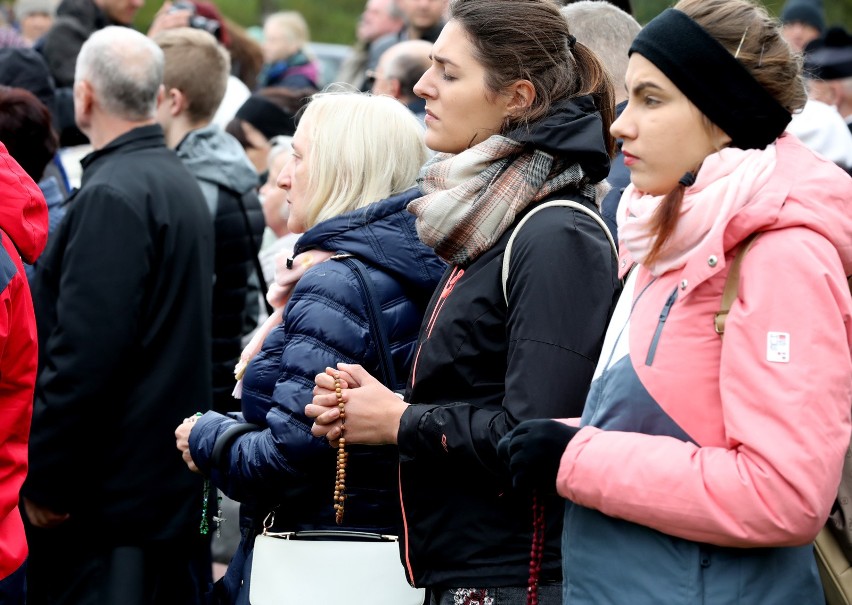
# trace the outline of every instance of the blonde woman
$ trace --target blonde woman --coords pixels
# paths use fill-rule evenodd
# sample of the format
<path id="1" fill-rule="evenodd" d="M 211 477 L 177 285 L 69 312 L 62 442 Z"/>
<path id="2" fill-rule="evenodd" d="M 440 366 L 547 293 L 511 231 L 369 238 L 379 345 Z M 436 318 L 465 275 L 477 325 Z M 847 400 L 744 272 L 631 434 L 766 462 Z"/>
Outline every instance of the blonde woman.
<path id="1" fill-rule="evenodd" d="M 320 81 L 319 64 L 305 52 L 309 39 L 309 28 L 303 16 L 298 11 L 282 11 L 271 15 L 264 21 L 262 49 L 264 64 L 258 79 L 258 87 L 279 86 L 291 88 L 318 88 Z"/>
<path id="2" fill-rule="evenodd" d="M 241 502 L 242 541 L 225 577 L 214 590 L 222 603 L 248 602 L 250 552 L 264 516 L 278 504 L 275 530 L 321 529 L 334 527 L 394 533 L 401 519 L 396 491 L 397 457 L 395 447 L 350 453 L 346 514 L 342 525 L 336 525 L 333 499 L 336 455 L 324 438 L 313 437 L 303 408 L 311 400 L 314 375 L 341 359 L 361 363 L 375 370 L 379 367 L 377 345 L 370 333 L 365 291 L 346 264 L 328 259 L 334 252 L 348 252 L 363 261 L 379 302 L 397 376 L 404 380 L 410 368 L 422 313 L 445 267 L 429 248 L 419 242 L 407 204 L 420 195 L 414 182 L 427 154 L 418 120 L 395 100 L 356 93 L 317 94 L 308 105 L 292 141 L 293 150 L 277 179 L 290 208 L 287 228 L 302 235 L 296 244 L 295 257 L 277 272 L 277 287 L 270 297 L 278 303 L 287 302 L 282 310 L 283 321 L 269 332 L 259 353 L 248 365 L 243 382 L 241 419 L 211 412 L 182 424 L 175 433 L 189 469 L 200 471 L 227 495 Z M 259 428 L 236 436 L 233 427 L 244 421 Z M 215 461 L 210 458 L 218 440 L 222 455 Z"/>

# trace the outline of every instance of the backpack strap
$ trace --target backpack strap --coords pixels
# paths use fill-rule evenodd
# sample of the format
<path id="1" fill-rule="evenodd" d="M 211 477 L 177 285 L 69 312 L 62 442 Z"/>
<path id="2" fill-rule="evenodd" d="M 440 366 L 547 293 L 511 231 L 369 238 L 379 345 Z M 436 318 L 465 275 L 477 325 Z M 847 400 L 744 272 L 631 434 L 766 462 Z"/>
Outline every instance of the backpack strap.
<path id="1" fill-rule="evenodd" d="M 604 232 L 610 244 L 614 257 L 618 259 L 618 253 L 616 244 L 608 228 L 602 218 L 596 213 L 589 208 L 577 202 L 570 200 L 553 200 L 539 205 L 530 210 L 518 223 L 515 227 L 507 243 L 503 258 L 501 275 L 504 300 L 508 306 L 507 285 L 511 252 L 514 240 L 521 227 L 536 213 L 545 208 L 557 206 L 569 207 L 584 213 L 594 220 L 601 228 Z"/>
<path id="2" fill-rule="evenodd" d="M 383 384 L 391 390 L 395 390 L 398 386 L 387 330 L 381 311 L 381 304 L 372 281 L 363 262 L 352 254 L 342 252 L 338 252 L 330 259 L 341 262 L 352 270 L 363 291 L 366 311 L 371 335 L 378 353 L 379 368 Z"/>
<path id="3" fill-rule="evenodd" d="M 761 233 L 757 232 L 749 236 L 740 247 L 732 263 L 726 279 L 721 301 L 720 310 L 714 315 L 714 325 L 716 333 L 723 337 L 724 333 L 727 316 L 734 301 L 737 297 L 739 282 L 739 278 L 742 262 L 746 254 L 754 244 Z"/>

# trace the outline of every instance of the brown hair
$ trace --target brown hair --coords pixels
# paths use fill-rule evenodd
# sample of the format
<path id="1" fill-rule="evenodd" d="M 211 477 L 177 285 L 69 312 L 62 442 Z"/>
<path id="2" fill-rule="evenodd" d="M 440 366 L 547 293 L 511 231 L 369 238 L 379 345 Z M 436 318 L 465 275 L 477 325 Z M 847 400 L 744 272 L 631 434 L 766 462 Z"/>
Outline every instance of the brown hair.
<path id="1" fill-rule="evenodd" d="M 231 55 L 233 75 L 240 79 L 250 90 L 254 90 L 257 84 L 257 80 L 263 64 L 263 57 L 261 45 L 251 37 L 242 26 L 223 15 L 222 24 L 227 30 L 230 42 L 228 46 Z"/>
<path id="2" fill-rule="evenodd" d="M 503 127 L 504 132 L 544 117 L 558 101 L 585 95 L 592 95 L 603 121 L 603 134 L 607 149 L 611 156 L 615 154 L 615 142 L 608 130 L 614 118 L 614 92 L 612 83 L 606 71 L 594 54 L 584 45 L 577 43 L 571 51 L 569 47 L 570 34 L 568 25 L 554 0 L 454 0 L 450 9 L 450 18 L 461 25 L 474 48 L 475 58 L 486 70 L 486 86 L 494 94 L 498 94 L 516 81 L 526 79 L 532 83 L 536 92 L 535 100 L 525 113 L 510 120 Z"/>
<path id="3" fill-rule="evenodd" d="M 684 13 L 700 25 L 741 63 L 761 86 L 782 106 L 792 113 L 802 109 L 807 99 L 802 73 L 802 60 L 800 55 L 793 52 L 781 36 L 779 23 L 769 15 L 765 8 L 748 0 L 682 0 L 673 7 Z M 679 183 L 675 189 L 665 195 L 651 222 L 651 232 L 657 236 L 646 260 L 649 264 L 659 257 L 666 242 L 673 233 L 679 219 L 685 186 Z"/>
<path id="4" fill-rule="evenodd" d="M 219 45 L 214 36 L 202 30 L 189 28 L 178 28 L 163 31 L 155 36 L 155 41 L 163 51 L 165 59 L 163 82 L 166 90 L 174 88 L 182 92 L 188 101 L 187 116 L 194 123 L 212 120 L 224 96 L 230 71 L 230 60 L 226 51 Z"/>
<path id="5" fill-rule="evenodd" d="M 47 165 L 53 157 L 58 147 L 58 137 L 52 126 L 50 113 L 46 106 L 29 91 L 19 88 L 0 86 L 0 139 L 7 148 L 9 153 L 32 179 L 37 182 L 41 180 Z"/>

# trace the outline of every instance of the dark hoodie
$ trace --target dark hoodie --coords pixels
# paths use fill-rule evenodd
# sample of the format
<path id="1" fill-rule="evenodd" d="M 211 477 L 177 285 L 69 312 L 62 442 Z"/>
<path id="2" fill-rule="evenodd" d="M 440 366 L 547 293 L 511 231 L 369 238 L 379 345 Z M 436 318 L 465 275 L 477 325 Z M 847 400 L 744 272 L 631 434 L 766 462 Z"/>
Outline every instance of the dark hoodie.
<path id="1" fill-rule="evenodd" d="M 83 44 L 93 33 L 110 25 L 124 25 L 112 22 L 104 12 L 91 0 L 63 0 L 57 9 L 56 20 L 51 28 L 35 46 L 43 55 L 55 84 L 55 99 L 52 107 L 53 121 L 60 138 L 60 146 L 65 147 L 88 143 L 88 138 L 76 127 L 73 103 L 73 87 L 77 57 Z"/>
<path id="2" fill-rule="evenodd" d="M 64 0 L 57 9 L 55 22 L 44 38 L 41 49 L 57 87 L 73 87 L 76 60 L 82 46 L 91 34 L 109 25 L 114 25 L 103 11 L 91 0 Z"/>

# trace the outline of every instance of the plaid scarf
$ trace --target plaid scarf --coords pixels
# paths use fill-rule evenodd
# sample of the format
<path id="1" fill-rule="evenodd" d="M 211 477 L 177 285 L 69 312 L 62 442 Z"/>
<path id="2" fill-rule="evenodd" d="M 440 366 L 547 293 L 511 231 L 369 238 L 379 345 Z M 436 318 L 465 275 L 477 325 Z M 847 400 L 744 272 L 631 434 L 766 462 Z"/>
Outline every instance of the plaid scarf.
<path id="1" fill-rule="evenodd" d="M 438 153 L 422 168 L 418 183 L 424 195 L 409 204 L 408 210 L 417 217 L 416 226 L 421 241 L 435 250 L 436 254 L 449 263 L 466 266 L 491 247 L 514 222 L 517 215 L 529 205 L 567 187 L 574 187 L 590 199 L 597 200 L 600 192 L 588 179 L 579 164 L 571 164 L 548 153 L 500 135 L 495 135 L 459 154 Z"/>

